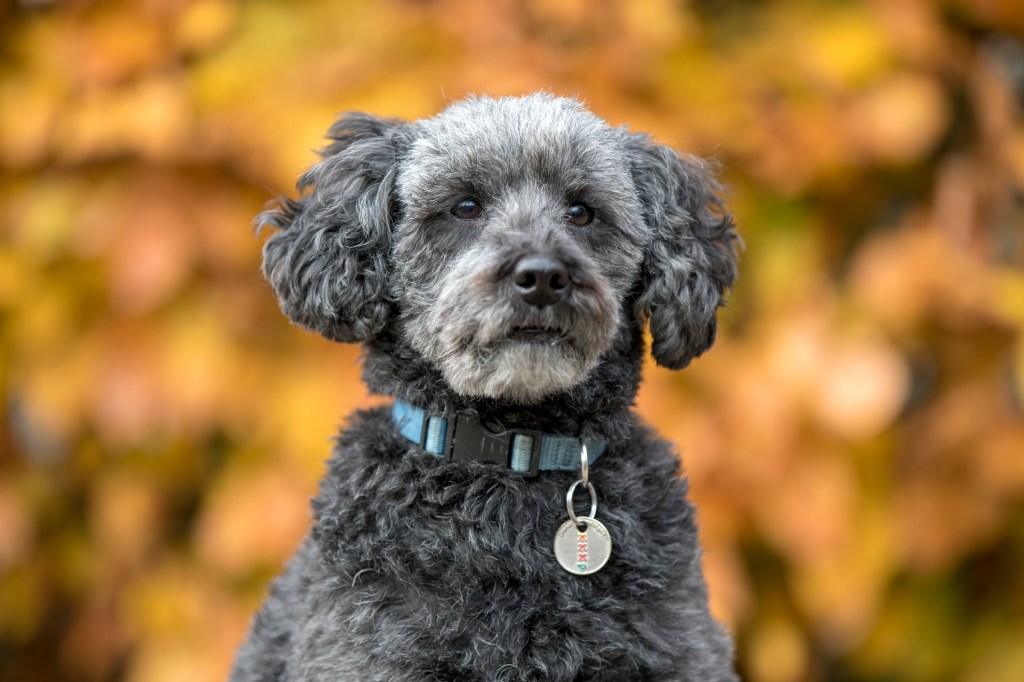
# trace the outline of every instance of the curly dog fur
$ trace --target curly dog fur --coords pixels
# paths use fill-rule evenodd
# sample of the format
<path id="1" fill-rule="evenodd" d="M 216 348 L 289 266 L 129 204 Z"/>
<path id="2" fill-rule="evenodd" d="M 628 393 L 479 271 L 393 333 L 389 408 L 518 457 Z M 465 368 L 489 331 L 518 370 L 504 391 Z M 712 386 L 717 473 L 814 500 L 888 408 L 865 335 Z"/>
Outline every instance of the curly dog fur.
<path id="1" fill-rule="evenodd" d="M 551 552 L 552 538 L 565 517 L 564 498 L 575 472 L 552 470 L 531 478 L 492 464 L 444 461 L 403 438 L 384 407 L 357 413 L 339 436 L 314 507 L 312 531 L 284 574 L 275 581 L 235 662 L 232 680 L 559 680 L 734 680 L 731 643 L 709 612 L 695 521 L 676 453 L 631 410 L 640 376 L 646 323 L 651 330 L 653 356 L 660 365 L 680 369 L 714 343 L 717 311 L 735 275 L 737 238 L 708 165 L 624 129 L 610 127 L 573 100 L 540 94 L 519 98 L 472 98 L 454 104 L 434 118 L 410 123 L 349 113 L 333 124 L 322 160 L 299 180 L 300 196 L 260 216 L 260 223 L 278 228 L 264 247 L 264 271 L 291 320 L 336 341 L 363 343 L 363 377 L 371 389 L 440 414 L 477 413 L 521 429 L 607 440 L 606 454 L 590 468 L 615 550 L 603 571 L 582 578 L 561 570 Z M 554 297 L 539 304 L 525 296 L 517 272 L 528 257 L 557 265 Z"/>

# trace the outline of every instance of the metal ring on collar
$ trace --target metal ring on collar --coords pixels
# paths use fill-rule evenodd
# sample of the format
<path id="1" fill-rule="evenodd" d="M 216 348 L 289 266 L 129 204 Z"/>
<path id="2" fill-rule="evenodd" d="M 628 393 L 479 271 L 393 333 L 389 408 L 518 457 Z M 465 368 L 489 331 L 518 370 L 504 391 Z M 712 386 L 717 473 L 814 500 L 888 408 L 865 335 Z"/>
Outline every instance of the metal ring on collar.
<path id="1" fill-rule="evenodd" d="M 591 519 L 596 518 L 597 508 L 597 499 L 596 492 L 592 483 L 588 482 L 585 483 L 581 480 L 577 480 L 569 487 L 566 497 L 566 506 L 569 517 L 575 527 L 580 530 L 581 525 L 586 525 L 580 522 L 573 508 L 573 496 L 576 489 L 579 484 L 584 483 L 585 487 L 589 493 L 591 501 L 590 513 L 586 516 Z"/>

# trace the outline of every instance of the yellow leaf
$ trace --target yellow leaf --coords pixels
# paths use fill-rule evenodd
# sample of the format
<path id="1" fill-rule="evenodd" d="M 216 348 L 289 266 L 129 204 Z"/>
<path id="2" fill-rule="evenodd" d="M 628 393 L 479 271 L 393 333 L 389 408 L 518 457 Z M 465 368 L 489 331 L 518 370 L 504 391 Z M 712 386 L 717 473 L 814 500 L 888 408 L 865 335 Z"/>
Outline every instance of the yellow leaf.
<path id="1" fill-rule="evenodd" d="M 195 0 L 187 4 L 178 16 L 174 29 L 174 41 L 179 50 L 189 53 L 202 53 L 213 49 L 229 38 L 232 31 L 237 25 L 240 10 L 237 2 L 230 0 Z"/>
<path id="2" fill-rule="evenodd" d="M 787 15 L 803 22 L 793 32 L 799 32 L 800 36 L 792 36 L 803 44 L 796 53 L 800 62 L 813 78 L 817 79 L 827 87 L 838 88 L 850 88 L 867 82 L 886 68 L 891 58 L 888 43 L 878 24 L 863 5 L 852 5 L 842 10 L 823 11 L 802 17 L 800 11 L 793 11 Z"/>
<path id="3" fill-rule="evenodd" d="M 141 561 L 146 553 L 159 538 L 160 520 L 164 512 L 163 505 L 153 481 L 144 476 L 116 470 L 94 481 L 91 492 L 89 519 L 95 549 L 102 553 L 107 560 L 119 564 L 135 564 Z"/>
<path id="4" fill-rule="evenodd" d="M 30 78 L 7 76 L 0 78 L 0 161 L 12 168 L 30 168 L 42 162 L 50 148 L 53 131 L 59 116 L 63 89 L 57 79 L 35 74 Z"/>
<path id="5" fill-rule="evenodd" d="M 810 661 L 808 647 L 802 632 L 795 624 L 787 619 L 778 617 L 762 623 L 753 633 L 746 652 L 750 671 L 751 682 L 798 682 L 804 678 Z"/>

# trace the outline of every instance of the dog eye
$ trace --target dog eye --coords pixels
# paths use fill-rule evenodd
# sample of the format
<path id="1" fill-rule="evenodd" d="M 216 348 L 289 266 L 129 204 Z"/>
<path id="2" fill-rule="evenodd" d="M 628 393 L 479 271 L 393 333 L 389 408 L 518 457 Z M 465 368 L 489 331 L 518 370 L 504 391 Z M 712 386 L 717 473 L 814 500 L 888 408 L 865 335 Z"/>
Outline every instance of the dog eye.
<path id="1" fill-rule="evenodd" d="M 590 224 L 594 218 L 594 212 L 592 208 L 585 204 L 581 203 L 574 203 L 568 209 L 565 215 L 567 221 L 576 226 L 585 226 Z"/>
<path id="2" fill-rule="evenodd" d="M 461 219 L 471 220 L 479 217 L 482 211 L 482 207 L 480 203 L 473 199 L 464 199 L 452 208 L 451 213 L 455 216 Z"/>

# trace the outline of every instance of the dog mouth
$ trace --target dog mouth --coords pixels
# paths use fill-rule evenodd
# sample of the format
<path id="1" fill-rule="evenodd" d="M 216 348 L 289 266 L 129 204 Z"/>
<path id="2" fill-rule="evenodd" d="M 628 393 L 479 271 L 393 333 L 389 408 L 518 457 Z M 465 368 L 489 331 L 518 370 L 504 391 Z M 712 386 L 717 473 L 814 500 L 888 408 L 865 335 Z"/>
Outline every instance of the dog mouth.
<path id="1" fill-rule="evenodd" d="M 508 335 L 507 339 L 511 341 L 534 344 L 555 344 L 566 340 L 566 333 L 562 330 L 555 328 L 538 325 L 523 325 L 519 326 L 515 326 Z"/>

